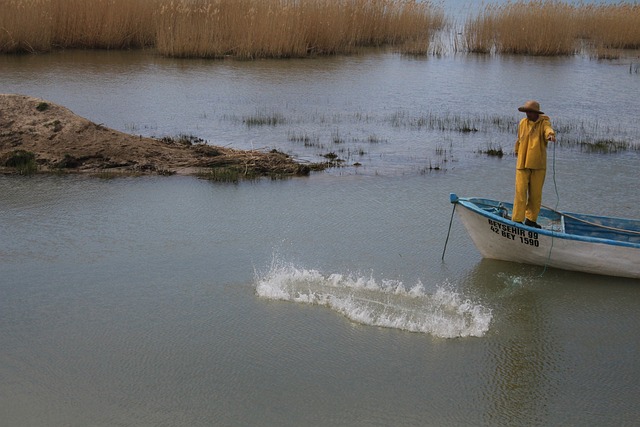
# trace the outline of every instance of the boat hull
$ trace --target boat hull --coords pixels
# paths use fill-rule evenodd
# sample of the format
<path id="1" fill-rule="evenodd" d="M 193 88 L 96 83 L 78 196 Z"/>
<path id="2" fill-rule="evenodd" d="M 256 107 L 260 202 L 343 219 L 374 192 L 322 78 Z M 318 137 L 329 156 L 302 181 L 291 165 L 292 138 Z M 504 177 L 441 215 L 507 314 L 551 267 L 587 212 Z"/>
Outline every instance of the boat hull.
<path id="1" fill-rule="evenodd" d="M 483 257 L 493 259 L 516 262 L 596 274 L 640 279 L 640 244 L 625 242 L 617 242 L 572 235 L 551 230 L 538 229 L 514 222 L 497 214 L 478 209 L 475 204 L 465 203 L 463 198 L 456 202 L 451 202 L 457 203 L 456 212 L 476 247 Z"/>

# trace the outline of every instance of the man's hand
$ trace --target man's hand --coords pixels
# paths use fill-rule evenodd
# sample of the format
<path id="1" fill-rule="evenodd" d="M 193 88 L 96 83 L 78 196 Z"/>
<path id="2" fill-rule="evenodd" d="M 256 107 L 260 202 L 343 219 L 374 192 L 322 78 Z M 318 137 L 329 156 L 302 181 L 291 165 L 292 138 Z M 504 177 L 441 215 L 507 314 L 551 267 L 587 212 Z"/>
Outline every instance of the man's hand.
<path id="1" fill-rule="evenodd" d="M 555 135 L 551 134 L 553 135 L 549 135 L 548 140 L 554 142 L 556 142 L 556 138 Z"/>

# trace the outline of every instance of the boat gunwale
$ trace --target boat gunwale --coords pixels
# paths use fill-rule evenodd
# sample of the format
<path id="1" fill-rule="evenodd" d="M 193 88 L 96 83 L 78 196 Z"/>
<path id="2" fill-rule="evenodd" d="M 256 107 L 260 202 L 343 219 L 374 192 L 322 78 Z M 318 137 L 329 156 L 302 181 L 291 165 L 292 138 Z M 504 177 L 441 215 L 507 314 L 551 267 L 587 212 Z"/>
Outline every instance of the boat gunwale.
<path id="1" fill-rule="evenodd" d="M 521 223 L 518 223 L 480 208 L 477 204 L 483 201 L 489 202 L 486 206 L 493 206 L 499 209 L 501 202 L 496 200 L 490 199 L 470 197 L 459 197 L 453 193 L 451 193 L 451 204 L 459 204 L 475 213 L 500 223 L 504 225 L 526 230 L 533 230 L 539 234 L 555 238 L 585 242 L 627 247 L 640 249 L 640 243 L 636 243 L 612 239 L 584 236 L 540 228 L 531 227 Z M 549 212 L 562 216 L 567 215 L 575 215 L 588 216 L 592 218 L 602 218 L 625 221 L 628 219 L 614 217 L 589 215 L 583 214 L 575 214 L 566 212 L 556 211 L 543 207 L 543 210 Z"/>

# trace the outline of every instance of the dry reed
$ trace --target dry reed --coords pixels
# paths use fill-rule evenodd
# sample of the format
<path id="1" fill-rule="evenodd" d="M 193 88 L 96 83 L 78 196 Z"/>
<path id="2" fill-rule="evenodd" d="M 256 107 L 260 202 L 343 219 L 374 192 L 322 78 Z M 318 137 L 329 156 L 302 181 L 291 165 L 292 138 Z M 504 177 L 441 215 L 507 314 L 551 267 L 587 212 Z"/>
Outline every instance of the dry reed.
<path id="1" fill-rule="evenodd" d="M 243 58 L 280 57 L 296 57 L 319 54 L 349 53 L 363 46 L 394 45 L 397 51 L 410 54 L 438 53 L 445 50 L 440 44 L 431 48 L 434 35 L 447 27 L 443 11 L 426 1 L 414 0 L 0 0 L 0 53 L 41 52 L 57 48 L 87 48 L 122 49 L 155 46 L 163 55 L 181 57 L 218 57 L 231 56 Z M 603 5 L 566 3 L 551 0 L 519 1 L 487 6 L 466 21 L 462 49 L 470 52 L 536 55 L 571 55 L 585 47 L 596 51 L 599 57 L 615 57 L 617 49 L 640 49 L 640 5 L 625 3 Z"/>
<path id="2" fill-rule="evenodd" d="M 434 27 L 442 26 L 444 17 L 433 10 L 429 3 L 421 3 L 414 0 L 395 1 L 387 0 L 217 0 L 177 0 L 163 3 L 156 18 L 158 52 L 172 56 L 220 57 L 229 55 L 244 58 L 269 57 L 298 57 L 313 54 L 348 53 L 361 46 L 378 46 L 386 44 L 399 44 L 412 39 L 427 39 Z"/>
<path id="3" fill-rule="evenodd" d="M 302 24 L 300 17 L 286 4 L 281 2 L 278 8 L 273 3 L 256 0 L 230 0 L 210 1 L 178 0 L 163 3 L 156 17 L 156 46 L 159 52 L 168 56 L 185 57 L 221 57 L 229 55 L 247 58 L 270 56 L 284 56 L 286 52 L 305 53 L 305 47 L 301 40 L 297 40 L 295 36 L 300 31 Z"/>
<path id="4" fill-rule="evenodd" d="M 361 46 L 377 46 L 387 44 L 400 44 L 409 40 L 424 47 L 434 30 L 442 27 L 444 19 L 442 12 L 437 11 L 429 3 L 415 0 L 147 0 L 0 0 L 0 53 L 49 51 L 54 48 L 90 48 L 117 49 L 155 46 L 161 54 L 179 57 L 220 57 L 230 55 L 243 58 L 272 57 L 297 57 L 312 54 L 348 53 Z"/>
<path id="5" fill-rule="evenodd" d="M 52 38 L 51 31 L 52 27 L 51 20 L 50 0 L 0 0 L 0 52 L 8 53 L 21 52 L 33 52 L 46 51 L 50 49 Z"/>
<path id="6" fill-rule="evenodd" d="M 575 53 L 574 7 L 566 4 L 552 1 L 537 1 L 525 2 L 521 1 L 498 6 L 490 6 L 477 16 L 468 20 L 465 33 L 465 38 L 468 50 L 472 52 L 486 53 L 494 51 L 498 53 L 533 55 L 567 55 Z"/>
<path id="7" fill-rule="evenodd" d="M 157 0 L 50 0 L 52 13 L 52 42 L 54 46 L 69 48 L 124 49 L 148 46 L 154 44 L 155 32 L 152 17 L 157 7 Z"/>
<path id="8" fill-rule="evenodd" d="M 494 46 L 496 37 L 495 33 L 497 14 L 495 7 L 488 6 L 481 13 L 467 21 L 463 35 L 466 48 L 469 52 L 480 53 L 490 53 Z"/>
<path id="9" fill-rule="evenodd" d="M 469 18 L 466 23 L 465 32 L 466 49 L 471 52 L 486 53 L 491 52 L 513 54 L 538 55 L 574 55 L 583 45 L 588 48 L 631 49 L 640 47 L 640 5 L 620 3 L 613 5 L 574 5 L 562 2 L 537 0 L 539 1 L 520 1 L 499 6 L 489 6 L 477 15 Z"/>
<path id="10" fill-rule="evenodd" d="M 579 32 L 578 36 L 591 43 L 591 45 L 597 48 L 626 49 L 636 49 L 640 48 L 640 4 L 618 4 L 614 5 L 588 5 L 578 11 L 576 19 L 579 24 Z"/>
<path id="11" fill-rule="evenodd" d="M 0 0 L 0 52 L 8 53 L 23 52 L 41 52 L 48 51 L 56 47 L 65 48 L 88 48 L 111 49 L 136 48 L 148 46 L 154 43 L 155 33 L 152 16 L 157 8 L 158 0 Z"/>

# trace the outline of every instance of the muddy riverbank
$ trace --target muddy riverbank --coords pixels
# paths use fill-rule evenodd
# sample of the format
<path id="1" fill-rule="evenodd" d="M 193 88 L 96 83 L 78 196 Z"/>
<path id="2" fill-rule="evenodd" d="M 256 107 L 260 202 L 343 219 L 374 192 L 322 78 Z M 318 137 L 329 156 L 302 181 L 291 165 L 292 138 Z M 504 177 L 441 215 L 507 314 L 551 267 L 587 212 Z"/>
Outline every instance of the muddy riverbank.
<path id="1" fill-rule="evenodd" d="M 7 173 L 35 172 L 110 173 L 114 174 L 209 175 L 221 172 L 250 177 L 269 176 L 294 176 L 307 175 L 313 170 L 323 169 L 323 164 L 304 164 L 283 153 L 277 151 L 241 150 L 211 145 L 194 136 L 187 135 L 158 139 L 124 133 L 90 121 L 75 114 L 67 108 L 42 99 L 16 94 L 0 94 L 0 171 Z"/>

